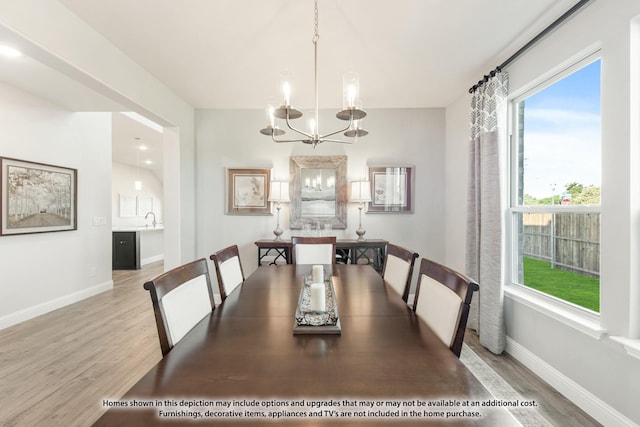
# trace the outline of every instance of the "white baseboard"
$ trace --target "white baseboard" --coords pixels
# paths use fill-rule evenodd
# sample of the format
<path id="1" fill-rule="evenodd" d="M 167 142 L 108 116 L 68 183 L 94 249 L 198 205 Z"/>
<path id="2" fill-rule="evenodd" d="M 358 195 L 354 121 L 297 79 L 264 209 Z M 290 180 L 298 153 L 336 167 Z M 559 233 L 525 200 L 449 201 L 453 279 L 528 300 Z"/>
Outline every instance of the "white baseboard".
<path id="1" fill-rule="evenodd" d="M 164 260 L 164 254 L 160 254 L 158 255 L 157 255 L 145 258 L 140 260 L 140 262 L 141 266 L 142 266 L 153 263 L 155 262 Z"/>
<path id="2" fill-rule="evenodd" d="M 9 327 L 55 310 L 98 294 L 109 290 L 113 288 L 113 280 L 109 281 L 52 300 L 0 317 L 0 330 Z"/>
<path id="3" fill-rule="evenodd" d="M 506 351 L 566 397 L 600 423 L 606 426 L 637 427 L 637 424 L 578 384 L 560 372 L 532 353 L 526 348 L 507 336 Z"/>

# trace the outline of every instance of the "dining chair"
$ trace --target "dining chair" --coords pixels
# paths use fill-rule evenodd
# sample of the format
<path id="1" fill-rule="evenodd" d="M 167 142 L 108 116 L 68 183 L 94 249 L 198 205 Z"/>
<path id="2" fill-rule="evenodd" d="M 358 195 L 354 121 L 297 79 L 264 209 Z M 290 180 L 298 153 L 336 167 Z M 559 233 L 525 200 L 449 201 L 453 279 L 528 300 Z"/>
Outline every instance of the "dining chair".
<path id="1" fill-rule="evenodd" d="M 213 310 L 215 306 L 212 288 L 206 259 L 202 258 L 175 268 L 166 272 L 152 280 L 144 283 L 144 288 L 150 292 L 163 357 L 202 319 Z"/>
<path id="2" fill-rule="evenodd" d="M 336 264 L 336 236 L 314 237 L 306 237 L 294 236 L 292 239 L 292 264 Z"/>
<path id="3" fill-rule="evenodd" d="M 394 244 L 388 243 L 386 247 L 386 252 L 384 265 L 382 274 L 383 278 L 394 290 L 400 294 L 405 302 L 408 302 L 408 299 L 415 261 L 419 254 Z"/>
<path id="4" fill-rule="evenodd" d="M 214 262 L 221 299 L 223 301 L 226 299 L 227 295 L 231 293 L 235 288 L 244 282 L 245 278 L 240 260 L 239 251 L 237 245 L 233 245 L 220 250 L 209 257 Z"/>
<path id="5" fill-rule="evenodd" d="M 479 290 L 479 285 L 471 279 L 445 266 L 424 258 L 421 261 L 414 303 L 414 310 L 418 316 L 425 321 L 456 356 L 460 357 L 473 292 Z"/>

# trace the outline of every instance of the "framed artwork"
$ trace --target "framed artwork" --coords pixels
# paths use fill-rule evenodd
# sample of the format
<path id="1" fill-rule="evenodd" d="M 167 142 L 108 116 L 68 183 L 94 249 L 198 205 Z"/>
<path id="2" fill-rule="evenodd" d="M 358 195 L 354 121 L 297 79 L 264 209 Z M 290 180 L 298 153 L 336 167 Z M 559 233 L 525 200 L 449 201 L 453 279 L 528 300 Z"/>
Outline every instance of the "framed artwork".
<path id="1" fill-rule="evenodd" d="M 347 170 L 347 156 L 290 156 L 290 229 L 301 229 L 307 224 L 314 226 L 318 223 L 322 226 L 330 225 L 334 229 L 346 229 L 346 219 L 347 185 L 346 177 Z"/>
<path id="2" fill-rule="evenodd" d="M 119 194 L 119 217 L 135 217 L 137 213 L 136 208 L 136 196 L 127 194 Z"/>
<path id="3" fill-rule="evenodd" d="M 137 216 L 143 217 L 149 212 L 153 212 L 153 196 L 137 196 Z"/>
<path id="4" fill-rule="evenodd" d="M 414 175 L 412 166 L 369 166 L 369 179 L 371 183 L 372 200 L 368 205 L 367 213 L 413 213 L 413 207 Z"/>
<path id="5" fill-rule="evenodd" d="M 0 182 L 1 196 L 0 201 L 1 223 L 0 235 L 7 235 L 76 230 L 77 226 L 77 170 L 68 168 L 8 158 L 0 158 Z"/>
<path id="6" fill-rule="evenodd" d="M 227 169 L 227 207 L 226 214 L 235 215 L 272 215 L 268 200 L 269 196 L 270 169 Z"/>

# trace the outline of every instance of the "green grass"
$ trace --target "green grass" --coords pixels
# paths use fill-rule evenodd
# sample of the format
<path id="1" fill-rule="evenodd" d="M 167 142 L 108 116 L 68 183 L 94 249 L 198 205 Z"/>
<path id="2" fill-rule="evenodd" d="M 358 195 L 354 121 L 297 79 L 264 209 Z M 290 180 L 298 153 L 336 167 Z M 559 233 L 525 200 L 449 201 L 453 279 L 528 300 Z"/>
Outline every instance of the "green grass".
<path id="1" fill-rule="evenodd" d="M 549 262 L 542 261 L 525 257 L 523 258 L 524 270 L 524 284 L 529 287 L 594 311 L 599 312 L 600 305 L 599 296 L 600 285 L 599 280 L 574 273 L 552 268 Z"/>

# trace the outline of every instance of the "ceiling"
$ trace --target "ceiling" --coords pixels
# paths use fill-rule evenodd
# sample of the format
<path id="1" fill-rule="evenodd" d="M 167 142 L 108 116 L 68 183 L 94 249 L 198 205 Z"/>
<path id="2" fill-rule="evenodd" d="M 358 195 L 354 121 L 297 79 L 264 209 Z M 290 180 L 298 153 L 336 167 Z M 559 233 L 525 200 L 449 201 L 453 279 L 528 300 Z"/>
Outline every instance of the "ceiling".
<path id="1" fill-rule="evenodd" d="M 360 74 L 360 90 L 364 108 L 402 108 L 445 107 L 466 94 L 467 89 L 572 6 L 576 0 L 398 0 L 384 2 L 377 0 L 319 0 L 319 108 L 339 109 L 341 105 L 342 75 L 351 70 Z M 192 0 L 179 2 L 174 0 L 58 0 L 66 7 L 195 108 L 261 109 L 270 101 L 280 102 L 280 76 L 285 70 L 293 75 L 292 104 L 298 108 L 313 108 L 313 0 Z M 121 107 L 72 79 L 26 56 L 19 69 L 0 65 L 0 80 L 53 101 L 73 111 L 121 111 Z M 161 135 L 129 117 L 114 115 L 114 160 L 131 164 L 136 160 L 129 151 L 136 136 L 145 139 L 161 153 Z M 155 168 L 161 168 L 162 158 L 155 160 Z M 0 41 L 7 36 L 0 25 Z"/>
<path id="2" fill-rule="evenodd" d="M 163 157 L 162 128 L 149 121 L 135 113 L 117 113 L 113 114 L 112 153 L 112 159 L 117 162 L 150 170 L 161 183 L 163 180 Z M 144 150 L 139 149 L 143 146 Z"/>
<path id="3" fill-rule="evenodd" d="M 341 107 L 342 74 L 349 71 L 358 71 L 364 108 L 443 107 L 462 96 L 470 86 L 574 4 L 576 0 L 393 0 L 319 0 L 319 56 L 320 108 Z M 59 0 L 64 5 L 189 103 L 197 108 L 263 108 L 270 97 L 279 95 L 280 74 L 284 69 L 294 73 L 292 104 L 303 108 L 313 106 L 313 0 L 307 0 Z"/>

